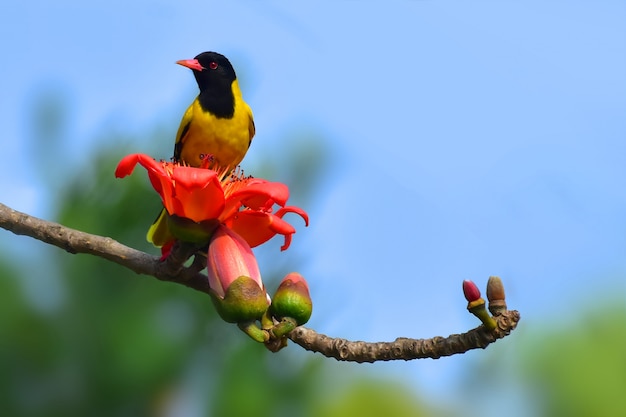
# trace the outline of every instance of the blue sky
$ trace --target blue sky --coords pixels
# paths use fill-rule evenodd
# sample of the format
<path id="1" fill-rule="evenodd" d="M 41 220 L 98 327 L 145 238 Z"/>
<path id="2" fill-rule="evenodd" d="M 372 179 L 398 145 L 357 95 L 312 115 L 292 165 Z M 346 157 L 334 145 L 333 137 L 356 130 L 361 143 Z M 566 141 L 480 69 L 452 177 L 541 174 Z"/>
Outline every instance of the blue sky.
<path id="1" fill-rule="evenodd" d="M 0 171 L 0 202 L 42 216 L 49 214 L 53 198 L 30 173 L 33 152 L 21 139 L 28 130 L 29 99 L 40 88 L 63 88 L 72 104 L 71 136 L 67 143 L 68 163 L 100 145 L 87 139 L 109 129 L 136 131 L 163 122 L 173 135 L 185 106 L 197 92 L 191 74 L 173 62 L 211 49 L 226 54 L 239 72 L 244 95 L 255 113 L 257 136 L 243 167 L 284 149 L 285 133 L 297 125 L 327 136 L 333 175 L 323 187 L 322 197 L 310 211 L 311 227 L 297 231 L 292 248 L 307 256 L 302 272 L 310 281 L 316 310 L 310 326 L 321 332 L 355 339 L 386 340 L 401 336 L 423 337 L 460 332 L 477 324 L 467 313 L 460 289 L 462 279 L 474 279 L 483 287 L 489 274 L 503 277 L 512 307 L 521 309 L 526 327 L 550 313 L 565 317 L 569 303 L 607 292 L 626 302 L 626 3 L 622 1 L 561 1 L 263 2 L 120 2 L 4 2 L 0 7 L 0 43 L 3 50 L 0 113 L 5 160 Z M 381 369 L 409 373 L 421 389 L 445 396 L 446 386 L 471 356 L 440 361 L 376 365 Z M 505 340 L 492 348 L 513 349 L 514 341 Z M 161 157 L 168 158 L 172 143 L 163 143 Z"/>

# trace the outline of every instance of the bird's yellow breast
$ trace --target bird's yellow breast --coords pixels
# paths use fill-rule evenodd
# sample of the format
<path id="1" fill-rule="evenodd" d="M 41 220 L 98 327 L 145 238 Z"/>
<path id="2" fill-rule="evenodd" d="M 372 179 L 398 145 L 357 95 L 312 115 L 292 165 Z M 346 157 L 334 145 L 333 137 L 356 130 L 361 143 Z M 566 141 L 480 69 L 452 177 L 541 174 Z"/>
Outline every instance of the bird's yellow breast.
<path id="1" fill-rule="evenodd" d="M 252 113 L 250 107 L 244 102 L 236 80 L 233 85 L 234 102 L 235 106 L 233 116 L 229 118 L 219 118 L 207 111 L 203 110 L 198 99 L 194 100 L 185 113 L 178 131 L 176 142 L 180 147 L 180 153 L 178 157 L 181 161 L 191 166 L 198 167 L 203 164 L 203 159 L 210 155 L 219 167 L 228 167 L 233 168 L 241 162 L 248 149 L 254 133 L 254 125 Z"/>

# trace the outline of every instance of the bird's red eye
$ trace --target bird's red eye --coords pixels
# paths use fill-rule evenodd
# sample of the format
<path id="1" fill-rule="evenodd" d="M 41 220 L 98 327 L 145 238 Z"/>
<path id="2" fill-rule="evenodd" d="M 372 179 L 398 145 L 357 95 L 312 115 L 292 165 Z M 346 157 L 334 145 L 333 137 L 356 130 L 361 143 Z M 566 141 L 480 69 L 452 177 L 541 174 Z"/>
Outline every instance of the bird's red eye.
<path id="1" fill-rule="evenodd" d="M 213 70 L 217 69 L 218 65 L 217 62 L 212 61 L 211 63 L 210 61 L 209 68 Z"/>

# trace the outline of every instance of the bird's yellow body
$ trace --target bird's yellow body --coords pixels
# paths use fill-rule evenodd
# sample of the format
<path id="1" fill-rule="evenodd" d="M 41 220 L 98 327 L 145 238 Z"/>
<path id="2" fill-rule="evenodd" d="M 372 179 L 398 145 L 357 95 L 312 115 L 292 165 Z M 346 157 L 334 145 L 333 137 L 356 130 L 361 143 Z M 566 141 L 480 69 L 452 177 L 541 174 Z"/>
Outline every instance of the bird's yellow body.
<path id="1" fill-rule="evenodd" d="M 233 168 L 239 164 L 245 156 L 255 132 L 252 112 L 249 106 L 244 101 L 237 80 L 234 80 L 231 87 L 234 99 L 234 111 L 231 118 L 220 118 L 202 108 L 199 99 L 195 99 L 184 114 L 176 138 L 176 147 L 174 159 L 194 167 L 200 167 L 207 156 L 211 156 L 215 165 L 221 168 Z"/>
<path id="2" fill-rule="evenodd" d="M 187 109 L 181 121 L 176 137 L 173 160 L 192 167 L 208 167 L 227 171 L 235 168 L 243 159 L 256 132 L 251 109 L 244 100 L 232 65 L 224 56 L 213 52 L 205 52 L 192 59 L 179 61 L 176 63 L 192 69 L 200 90 L 200 93 Z M 160 248 L 174 239 L 167 226 L 167 216 L 164 208 L 148 231 L 147 240 Z"/>

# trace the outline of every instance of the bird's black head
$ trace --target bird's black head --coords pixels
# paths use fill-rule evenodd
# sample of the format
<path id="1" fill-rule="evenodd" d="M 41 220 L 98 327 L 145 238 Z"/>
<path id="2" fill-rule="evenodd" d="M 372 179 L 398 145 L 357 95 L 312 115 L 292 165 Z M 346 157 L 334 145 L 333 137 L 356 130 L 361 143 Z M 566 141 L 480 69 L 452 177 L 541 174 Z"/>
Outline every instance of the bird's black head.
<path id="1" fill-rule="evenodd" d="M 232 83 L 236 78 L 235 72 L 229 60 L 224 56 L 215 52 L 203 52 L 192 59 L 177 61 L 177 63 L 192 69 L 201 93 L 206 90 L 221 90 L 230 89 Z"/>
<path id="2" fill-rule="evenodd" d="M 236 78 L 236 74 L 229 60 L 224 56 L 215 52 L 204 52 L 191 59 L 177 61 L 177 63 L 193 70 L 200 92 L 198 99 L 203 109 L 221 118 L 229 118 L 233 116 L 234 112 L 234 97 L 232 89 L 232 85 Z"/>

